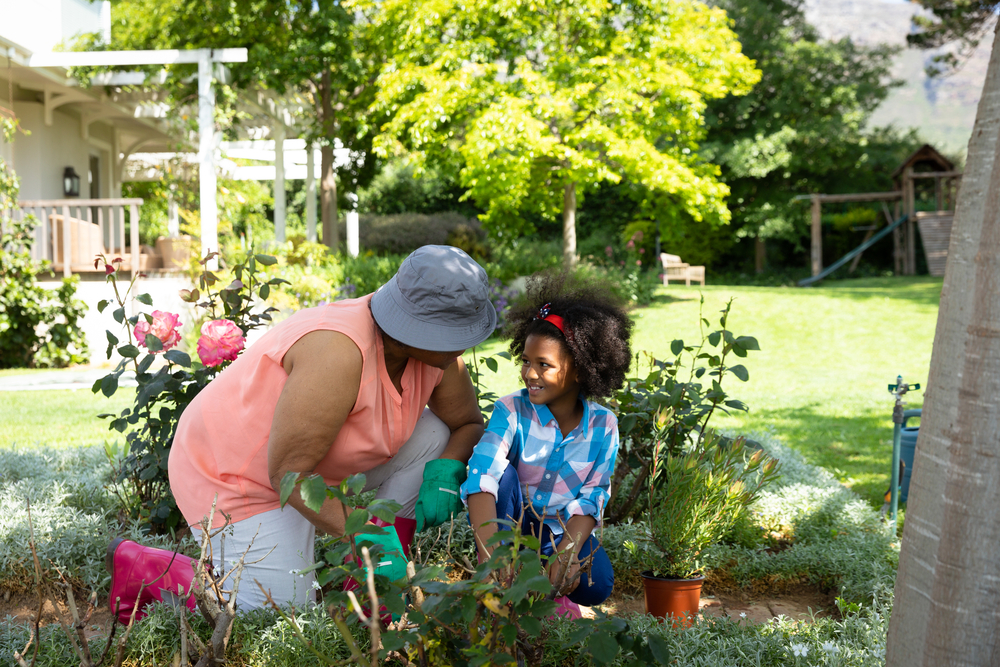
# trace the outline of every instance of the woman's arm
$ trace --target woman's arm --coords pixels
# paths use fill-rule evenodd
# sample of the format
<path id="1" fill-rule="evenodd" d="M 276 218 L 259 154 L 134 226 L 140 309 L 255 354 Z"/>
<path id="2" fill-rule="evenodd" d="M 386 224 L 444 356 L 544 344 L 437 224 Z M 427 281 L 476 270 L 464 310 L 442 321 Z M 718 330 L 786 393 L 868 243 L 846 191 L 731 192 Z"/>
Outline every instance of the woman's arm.
<path id="1" fill-rule="evenodd" d="M 356 344 L 346 335 L 332 331 L 316 331 L 305 335 L 290 347 L 282 362 L 288 377 L 276 405 L 268 443 L 268 467 L 271 486 L 280 493 L 281 480 L 289 472 L 310 474 L 328 453 L 340 430 L 357 401 L 362 369 L 362 355 Z M 289 504 L 321 530 L 335 537 L 343 536 L 345 519 L 343 503 L 328 498 L 318 514 L 305 506 L 297 488 L 289 498 Z"/>
<path id="2" fill-rule="evenodd" d="M 441 380 L 430 396 L 428 406 L 432 412 L 446 424 L 451 431 L 449 441 L 440 458 L 453 459 L 467 463 L 475 446 L 484 434 L 484 422 L 475 395 L 472 383 L 463 360 L 459 358 L 446 369 Z"/>

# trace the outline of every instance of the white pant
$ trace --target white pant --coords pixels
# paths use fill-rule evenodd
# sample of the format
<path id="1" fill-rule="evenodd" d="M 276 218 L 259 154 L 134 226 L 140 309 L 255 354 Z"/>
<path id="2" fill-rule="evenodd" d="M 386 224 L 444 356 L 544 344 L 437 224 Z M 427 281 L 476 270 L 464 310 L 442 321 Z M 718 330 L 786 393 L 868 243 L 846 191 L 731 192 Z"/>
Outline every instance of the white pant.
<path id="1" fill-rule="evenodd" d="M 218 570 L 229 571 L 236 560 L 246 551 L 245 566 L 237 596 L 237 605 L 244 610 L 265 606 L 268 601 L 257 583 L 270 593 L 272 599 L 278 604 L 291 603 L 300 606 L 315 600 L 315 575 L 311 572 L 300 576 L 298 572 L 314 564 L 315 526 L 290 505 L 262 513 L 234 523 L 212 539 L 213 563 Z M 425 462 L 441 457 L 450 437 L 450 429 L 429 409 L 425 409 L 410 438 L 391 460 L 366 472 L 366 491 L 377 489 L 376 498 L 393 499 L 403 505 L 397 516 L 413 519 Z M 196 537 L 200 536 L 200 527 L 194 527 Z"/>

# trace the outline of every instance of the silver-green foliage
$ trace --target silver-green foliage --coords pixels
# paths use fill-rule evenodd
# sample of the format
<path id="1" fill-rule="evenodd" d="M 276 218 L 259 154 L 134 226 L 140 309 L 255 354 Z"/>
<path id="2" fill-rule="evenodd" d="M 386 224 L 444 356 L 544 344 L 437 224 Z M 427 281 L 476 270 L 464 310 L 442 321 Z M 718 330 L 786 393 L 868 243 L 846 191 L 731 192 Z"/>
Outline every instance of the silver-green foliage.
<path id="1" fill-rule="evenodd" d="M 112 470 L 101 447 L 59 450 L 44 447 L 32 449 L 17 448 L 0 450 L 0 581 L 6 589 L 33 589 L 33 566 L 29 543 L 33 531 L 35 546 L 43 569 L 52 577 L 56 567 L 74 581 L 102 594 L 107 592 L 111 577 L 104 569 L 105 550 L 111 538 L 121 530 L 115 515 L 117 504 L 108 485 Z M 133 525 L 126 528 L 123 535 L 153 546 L 166 546 L 167 538 L 152 538 L 142 535 L 141 527 Z M 30 501 L 31 528 L 28 519 L 28 502 Z"/>
<path id="2" fill-rule="evenodd" d="M 766 452 L 781 462 L 781 478 L 763 491 L 753 508 L 758 525 L 791 528 L 795 543 L 789 548 L 774 554 L 762 548 L 749 548 L 731 545 L 715 545 L 706 558 L 716 567 L 722 566 L 740 584 L 769 577 L 805 580 L 812 583 L 837 587 L 843 598 L 856 602 L 870 599 L 874 591 L 891 589 L 898 562 L 898 549 L 892 529 L 882 522 L 877 512 L 823 469 L 810 465 L 797 453 L 779 443 L 770 434 L 752 434 Z"/>

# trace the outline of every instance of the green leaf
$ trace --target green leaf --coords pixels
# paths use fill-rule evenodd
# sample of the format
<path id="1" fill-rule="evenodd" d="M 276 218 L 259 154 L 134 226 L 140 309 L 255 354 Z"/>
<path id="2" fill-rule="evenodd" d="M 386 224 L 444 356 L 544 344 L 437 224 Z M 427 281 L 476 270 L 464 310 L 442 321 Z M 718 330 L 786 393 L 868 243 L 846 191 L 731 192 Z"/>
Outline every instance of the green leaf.
<path id="1" fill-rule="evenodd" d="M 349 535 L 357 533 L 367 522 L 370 514 L 364 509 L 355 509 L 348 517 L 344 529 L 344 534 Z"/>
<path id="2" fill-rule="evenodd" d="M 104 309 L 111 303 L 109 300 L 100 300 L 97 306 L 99 313 L 103 313 Z"/>
<path id="3" fill-rule="evenodd" d="M 144 305 L 152 306 L 152 297 L 148 293 L 140 294 L 134 298 L 141 303 L 146 304 Z"/>
<path id="4" fill-rule="evenodd" d="M 141 374 L 146 373 L 153 362 L 155 358 L 152 354 L 147 354 L 138 365 L 137 370 L 137 374 Z"/>
<path id="5" fill-rule="evenodd" d="M 744 382 L 748 381 L 749 377 L 748 370 L 742 365 L 737 365 L 728 368 L 728 371 Z"/>
<path id="6" fill-rule="evenodd" d="M 122 307 L 120 307 L 113 312 L 113 316 L 116 321 L 120 324 L 124 322 L 125 318 L 125 309 Z"/>
<path id="7" fill-rule="evenodd" d="M 295 487 L 297 481 L 299 477 L 299 473 L 293 472 L 288 472 L 283 477 L 280 486 L 280 503 L 282 507 L 284 507 Z"/>
<path id="8" fill-rule="evenodd" d="M 118 380 L 117 376 L 113 374 L 109 374 L 101 380 L 101 392 L 107 397 L 111 397 L 116 391 L 118 387 Z"/>
<path id="9" fill-rule="evenodd" d="M 277 263 L 277 259 L 273 256 L 262 254 L 254 254 L 254 259 L 261 264 L 267 266 L 273 265 Z"/>
<path id="10" fill-rule="evenodd" d="M 619 647 L 613 636 L 606 632 L 597 632 L 589 637 L 587 644 L 588 648 L 596 663 L 600 665 L 610 664 L 615 658 L 618 652 Z"/>
<path id="11" fill-rule="evenodd" d="M 127 358 L 136 358 L 140 354 L 140 350 L 136 346 L 129 344 L 120 346 L 117 350 L 120 355 Z"/>
<path id="12" fill-rule="evenodd" d="M 320 476 L 314 474 L 302 482 L 300 487 L 300 491 L 304 504 L 314 512 L 319 513 L 326 498 L 326 481 Z"/>
<path id="13" fill-rule="evenodd" d="M 660 665 L 669 665 L 671 658 L 671 654 L 668 643 L 661 636 L 654 634 L 649 634 L 647 637 L 648 645 L 653 656 Z"/>
<path id="14" fill-rule="evenodd" d="M 259 295 L 262 300 L 266 300 L 270 293 L 270 286 L 267 284 L 263 284 L 259 290 Z"/>
<path id="15" fill-rule="evenodd" d="M 527 632 L 529 636 L 536 637 L 540 635 L 542 630 L 542 625 L 539 619 L 527 615 L 519 617 L 519 622 L 522 628 Z"/>
<path id="16" fill-rule="evenodd" d="M 172 349 L 164 353 L 164 357 L 169 361 L 185 368 L 191 368 L 191 357 L 186 353 L 177 349 Z"/>
<path id="17" fill-rule="evenodd" d="M 684 349 L 684 344 L 683 340 L 676 339 L 671 342 L 670 346 L 671 352 L 674 356 L 679 356 Z"/>
<path id="18" fill-rule="evenodd" d="M 144 341 L 146 348 L 151 352 L 157 352 L 163 349 L 162 341 L 157 337 L 151 333 L 147 333 L 145 336 Z"/>
<path id="19" fill-rule="evenodd" d="M 106 331 L 106 334 L 109 345 L 113 347 L 119 343 L 119 339 L 115 336 L 109 331 Z"/>
<path id="20" fill-rule="evenodd" d="M 496 373 L 498 370 L 498 364 L 497 360 L 491 357 L 484 358 L 484 363 L 492 372 Z"/>
<path id="21" fill-rule="evenodd" d="M 714 346 L 718 345 L 721 339 L 721 335 L 722 335 L 720 331 L 714 331 L 708 335 L 707 339 L 710 345 Z"/>
<path id="22" fill-rule="evenodd" d="M 92 388 L 92 393 L 96 393 L 102 389 L 103 381 L 104 378 L 99 378 L 93 383 Z"/>
<path id="23" fill-rule="evenodd" d="M 750 351 L 759 351 L 760 349 L 759 344 L 756 338 L 751 336 L 741 336 L 735 339 L 735 343 L 744 349 Z"/>

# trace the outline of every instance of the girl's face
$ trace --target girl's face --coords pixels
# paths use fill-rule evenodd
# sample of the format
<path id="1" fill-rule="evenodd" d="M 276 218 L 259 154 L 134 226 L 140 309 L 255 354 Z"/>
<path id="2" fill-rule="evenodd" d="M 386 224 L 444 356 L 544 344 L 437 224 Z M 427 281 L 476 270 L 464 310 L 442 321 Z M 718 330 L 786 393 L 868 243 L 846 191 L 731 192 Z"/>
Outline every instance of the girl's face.
<path id="1" fill-rule="evenodd" d="M 560 341 L 544 336 L 532 334 L 527 337 L 522 355 L 521 375 L 529 394 L 529 400 L 535 405 L 550 405 L 564 402 L 569 406 L 575 406 L 580 390 L 575 364 L 571 355 Z"/>

